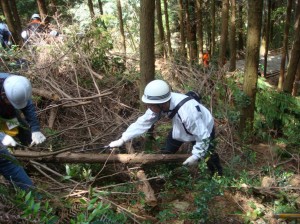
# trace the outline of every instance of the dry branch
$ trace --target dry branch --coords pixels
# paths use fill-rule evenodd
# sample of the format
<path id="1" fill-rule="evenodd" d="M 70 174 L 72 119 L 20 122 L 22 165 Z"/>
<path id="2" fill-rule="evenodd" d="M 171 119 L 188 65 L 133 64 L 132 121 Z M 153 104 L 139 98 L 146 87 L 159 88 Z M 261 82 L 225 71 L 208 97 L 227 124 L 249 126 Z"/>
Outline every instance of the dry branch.
<path id="1" fill-rule="evenodd" d="M 42 162 L 52 162 L 75 163 L 114 163 L 137 164 L 135 163 L 144 164 L 163 163 L 170 162 L 182 162 L 191 155 L 185 154 L 173 154 L 169 155 L 161 154 L 146 154 L 142 153 L 136 154 L 103 154 L 81 153 L 76 153 L 66 152 L 51 156 L 47 156 L 47 153 L 39 152 L 27 151 L 19 150 L 15 150 L 13 153 L 14 156 L 21 160 L 30 160 L 34 159 Z"/>
<path id="2" fill-rule="evenodd" d="M 137 177 L 141 182 L 140 186 L 139 184 L 139 189 L 145 194 L 145 198 L 146 204 L 152 207 L 155 207 L 157 204 L 157 199 L 156 199 L 154 191 L 151 186 L 147 179 L 147 177 L 144 171 L 143 170 L 139 170 L 137 173 Z"/>

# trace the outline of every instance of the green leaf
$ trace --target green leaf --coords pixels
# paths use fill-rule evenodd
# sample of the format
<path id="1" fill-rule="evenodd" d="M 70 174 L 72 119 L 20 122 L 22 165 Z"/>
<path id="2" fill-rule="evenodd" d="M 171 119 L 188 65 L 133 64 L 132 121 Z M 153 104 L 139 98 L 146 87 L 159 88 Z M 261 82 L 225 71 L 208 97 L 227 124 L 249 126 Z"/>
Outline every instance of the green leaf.
<path id="1" fill-rule="evenodd" d="M 37 213 L 39 211 L 40 207 L 40 202 L 35 204 L 33 209 L 34 213 Z"/>
<path id="2" fill-rule="evenodd" d="M 25 200 L 26 203 L 31 197 L 31 191 L 26 195 Z"/>

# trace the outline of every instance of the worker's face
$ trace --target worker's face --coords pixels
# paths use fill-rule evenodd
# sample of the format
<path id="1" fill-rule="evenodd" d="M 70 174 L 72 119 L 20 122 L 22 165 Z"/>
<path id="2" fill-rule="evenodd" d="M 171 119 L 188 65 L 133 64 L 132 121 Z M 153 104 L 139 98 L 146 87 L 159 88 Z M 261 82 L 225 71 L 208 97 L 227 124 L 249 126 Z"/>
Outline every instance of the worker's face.
<path id="1" fill-rule="evenodd" d="M 2 92 L 1 95 L 1 97 L 4 102 L 4 103 L 9 105 L 10 103 L 6 96 L 5 92 Z"/>
<path id="2" fill-rule="evenodd" d="M 156 104 L 146 104 L 147 108 L 151 110 L 152 112 L 156 113 L 160 113 L 161 112 L 161 108 Z"/>
<path id="3" fill-rule="evenodd" d="M 168 111 L 169 109 L 169 102 L 165 102 L 167 103 L 159 104 L 146 104 L 147 108 L 149 108 L 152 112 L 156 113 L 159 113 L 163 111 Z"/>

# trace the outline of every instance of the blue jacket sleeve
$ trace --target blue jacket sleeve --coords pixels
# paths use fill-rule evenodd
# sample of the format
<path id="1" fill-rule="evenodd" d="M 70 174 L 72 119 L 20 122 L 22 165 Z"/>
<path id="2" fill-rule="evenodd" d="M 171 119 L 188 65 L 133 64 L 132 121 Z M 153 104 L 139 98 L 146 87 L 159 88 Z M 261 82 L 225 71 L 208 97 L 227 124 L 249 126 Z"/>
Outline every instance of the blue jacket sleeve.
<path id="1" fill-rule="evenodd" d="M 0 141 L 1 143 L 6 134 L 4 132 L 0 132 Z"/>
<path id="2" fill-rule="evenodd" d="M 25 118 L 29 125 L 31 129 L 31 133 L 32 132 L 40 131 L 40 125 L 37 116 L 35 107 L 32 101 L 33 100 L 29 100 L 27 106 L 21 110 L 23 113 L 25 117 Z"/>

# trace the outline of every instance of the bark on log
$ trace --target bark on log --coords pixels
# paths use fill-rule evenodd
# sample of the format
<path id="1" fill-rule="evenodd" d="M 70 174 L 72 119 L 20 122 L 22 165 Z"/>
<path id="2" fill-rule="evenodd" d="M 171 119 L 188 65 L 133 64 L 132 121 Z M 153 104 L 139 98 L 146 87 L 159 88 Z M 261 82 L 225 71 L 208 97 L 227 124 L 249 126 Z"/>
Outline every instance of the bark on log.
<path id="1" fill-rule="evenodd" d="M 61 98 L 56 94 L 48 91 L 47 91 L 43 89 L 32 88 L 32 92 L 35 94 L 50 100 L 57 101 Z"/>
<path id="2" fill-rule="evenodd" d="M 52 129 L 54 124 L 54 120 L 55 121 L 58 110 L 58 107 L 55 107 L 50 109 L 50 114 L 48 122 L 48 127 Z"/>
<path id="3" fill-rule="evenodd" d="M 150 164 L 157 163 L 182 162 L 190 156 L 189 154 L 146 154 L 142 153 L 136 154 L 106 154 L 84 153 L 76 153 L 66 152 L 58 154 L 52 155 L 53 153 L 36 152 L 32 151 L 18 150 L 14 150 L 12 154 L 20 160 L 24 160 L 26 161 L 31 160 L 35 160 L 43 162 L 64 163 L 114 163 L 137 164 Z"/>
<path id="4" fill-rule="evenodd" d="M 139 188 L 145 195 L 145 201 L 148 206 L 155 207 L 157 204 L 157 199 L 156 199 L 154 191 L 151 186 L 147 179 L 147 177 L 144 171 L 143 170 L 139 170 L 137 173 L 137 178 L 142 182 L 139 184 Z"/>

